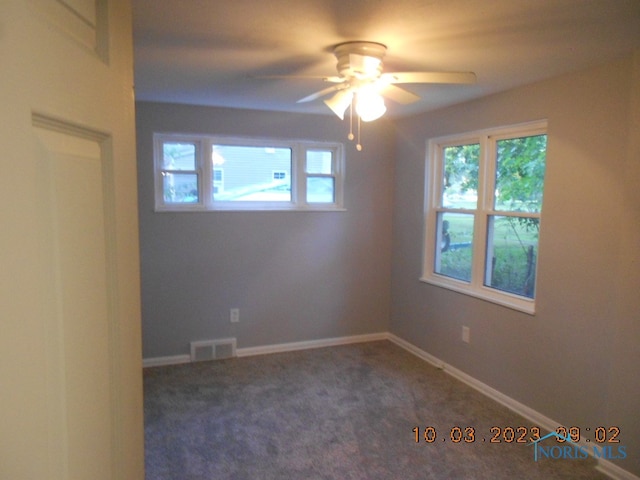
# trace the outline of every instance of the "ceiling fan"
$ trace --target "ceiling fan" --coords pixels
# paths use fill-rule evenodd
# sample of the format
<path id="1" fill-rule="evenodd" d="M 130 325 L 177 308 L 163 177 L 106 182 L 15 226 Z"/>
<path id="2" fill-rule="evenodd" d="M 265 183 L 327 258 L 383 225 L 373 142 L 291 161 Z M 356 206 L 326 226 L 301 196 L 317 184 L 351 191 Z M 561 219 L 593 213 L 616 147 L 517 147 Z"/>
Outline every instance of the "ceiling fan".
<path id="1" fill-rule="evenodd" d="M 383 100 L 386 98 L 401 104 L 409 104 L 419 100 L 419 96 L 397 85 L 397 84 L 426 83 L 449 84 L 474 84 L 477 76 L 471 72 L 383 72 L 383 58 L 388 47 L 380 43 L 365 41 L 351 41 L 335 45 L 333 52 L 337 60 L 338 75 L 323 77 L 311 76 L 273 76 L 269 78 L 319 78 L 333 85 L 311 94 L 297 101 L 297 103 L 310 102 L 336 92 L 333 96 L 323 101 L 340 119 L 344 119 L 345 112 L 350 106 L 352 114 L 354 106 L 359 121 L 372 121 L 382 116 L 387 111 Z M 350 131 L 349 139 L 353 139 L 353 135 Z M 361 150 L 359 142 L 357 146 Z"/>

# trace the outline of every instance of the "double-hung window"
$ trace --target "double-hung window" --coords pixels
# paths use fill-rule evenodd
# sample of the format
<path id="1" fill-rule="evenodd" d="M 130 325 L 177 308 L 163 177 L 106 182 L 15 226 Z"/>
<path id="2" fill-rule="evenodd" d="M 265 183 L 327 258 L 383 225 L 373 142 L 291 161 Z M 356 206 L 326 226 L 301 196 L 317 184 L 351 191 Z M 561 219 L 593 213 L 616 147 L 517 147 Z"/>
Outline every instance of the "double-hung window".
<path id="1" fill-rule="evenodd" d="M 344 168 L 343 149 L 341 144 L 317 142 L 236 138 L 193 135 L 155 134 L 154 139 L 155 171 L 155 205 L 157 211 L 243 210 L 343 210 Z"/>
<path id="2" fill-rule="evenodd" d="M 535 313 L 535 289 L 546 157 L 546 121 L 430 140 L 428 147 L 426 194 L 425 236 L 423 280 L 427 282 L 508 306 L 529 313 Z"/>

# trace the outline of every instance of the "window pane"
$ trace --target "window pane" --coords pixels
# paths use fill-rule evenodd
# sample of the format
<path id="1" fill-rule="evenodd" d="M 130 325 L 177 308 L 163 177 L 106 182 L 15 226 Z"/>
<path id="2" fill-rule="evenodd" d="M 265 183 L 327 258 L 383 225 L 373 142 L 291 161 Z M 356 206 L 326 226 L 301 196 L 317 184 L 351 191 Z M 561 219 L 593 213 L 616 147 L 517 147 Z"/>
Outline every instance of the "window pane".
<path id="1" fill-rule="evenodd" d="M 212 155 L 215 159 L 216 169 L 220 171 L 219 178 L 224 178 L 224 188 L 218 188 L 218 193 L 214 192 L 214 201 L 259 201 L 263 202 L 276 201 L 291 202 L 291 171 L 292 153 L 290 148 L 261 147 L 245 146 L 215 145 Z M 275 176 L 274 172 L 279 172 Z"/>
<path id="2" fill-rule="evenodd" d="M 485 285 L 500 290 L 524 296 L 534 299 L 535 289 L 536 261 L 538 252 L 539 218 L 496 216 L 490 216 L 488 225 L 487 260 L 485 279 Z"/>
<path id="3" fill-rule="evenodd" d="M 187 143 L 163 143 L 163 162 L 162 169 L 169 170 L 188 170 L 192 171 L 196 169 L 196 149 L 195 144 Z"/>
<path id="4" fill-rule="evenodd" d="M 217 194 L 222 193 L 224 189 L 224 181 L 223 170 L 218 168 L 214 168 L 212 175 L 212 192 L 214 196 Z"/>
<path id="5" fill-rule="evenodd" d="M 163 184 L 163 197 L 165 203 L 197 203 L 199 199 L 198 190 L 198 174 L 172 173 L 162 172 Z"/>
<path id="6" fill-rule="evenodd" d="M 334 203 L 335 199 L 334 192 L 334 177 L 307 177 L 307 203 Z"/>
<path id="7" fill-rule="evenodd" d="M 547 135 L 538 135 L 497 141 L 495 200 L 494 209 L 505 211 L 540 212 L 542 207 L 545 167 Z"/>
<path id="8" fill-rule="evenodd" d="M 444 157 L 442 206 L 448 208 L 454 208 L 475 209 L 477 205 L 478 174 L 479 154 L 480 148 L 479 144 L 473 144 L 444 147 L 443 152 Z"/>
<path id="9" fill-rule="evenodd" d="M 437 232 L 435 273 L 470 282 L 471 278 L 472 255 L 474 222 L 474 216 L 470 214 L 448 213 L 438 213 L 438 219 Z"/>
<path id="10" fill-rule="evenodd" d="M 332 161 L 333 157 L 333 152 L 324 150 L 308 150 L 306 154 L 306 172 L 313 174 L 329 174 L 333 173 Z"/>

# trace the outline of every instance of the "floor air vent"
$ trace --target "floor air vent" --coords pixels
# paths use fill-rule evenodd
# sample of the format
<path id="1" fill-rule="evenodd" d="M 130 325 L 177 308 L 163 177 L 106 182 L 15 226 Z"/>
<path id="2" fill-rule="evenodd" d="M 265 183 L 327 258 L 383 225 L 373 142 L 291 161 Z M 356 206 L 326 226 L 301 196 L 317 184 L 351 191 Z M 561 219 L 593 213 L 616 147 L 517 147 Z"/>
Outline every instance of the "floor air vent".
<path id="1" fill-rule="evenodd" d="M 236 338 L 226 338 L 228 339 L 208 340 L 191 342 L 191 362 L 214 360 L 231 358 L 236 356 Z"/>

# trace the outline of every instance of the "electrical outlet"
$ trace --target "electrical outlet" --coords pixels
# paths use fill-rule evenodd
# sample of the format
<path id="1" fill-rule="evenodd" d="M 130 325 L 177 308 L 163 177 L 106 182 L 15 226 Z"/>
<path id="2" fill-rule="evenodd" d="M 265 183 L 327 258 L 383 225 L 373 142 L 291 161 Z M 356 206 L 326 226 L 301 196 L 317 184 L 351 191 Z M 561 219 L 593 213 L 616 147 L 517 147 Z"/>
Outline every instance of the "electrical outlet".
<path id="1" fill-rule="evenodd" d="M 470 328 L 466 326 L 463 326 L 462 329 L 462 341 L 466 343 L 470 343 Z"/>
<path id="2" fill-rule="evenodd" d="M 239 312 L 239 308 L 231 308 L 230 311 L 230 319 L 231 323 L 237 323 L 240 321 Z"/>

